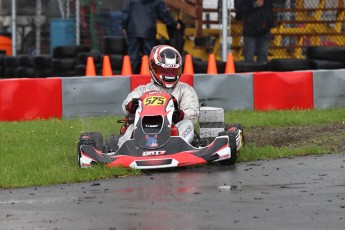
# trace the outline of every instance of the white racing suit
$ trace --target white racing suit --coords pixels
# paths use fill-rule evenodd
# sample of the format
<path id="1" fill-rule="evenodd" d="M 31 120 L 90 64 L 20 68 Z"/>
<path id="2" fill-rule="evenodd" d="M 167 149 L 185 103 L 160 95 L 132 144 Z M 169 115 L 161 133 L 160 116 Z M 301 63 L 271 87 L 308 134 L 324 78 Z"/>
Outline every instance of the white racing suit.
<path id="1" fill-rule="evenodd" d="M 125 114 L 129 116 L 129 114 L 125 107 L 133 98 L 138 98 L 146 92 L 153 90 L 163 91 L 169 93 L 175 97 L 178 102 L 180 108 L 184 113 L 184 119 L 176 124 L 179 134 L 186 142 L 191 143 L 194 137 L 194 124 L 198 123 L 199 111 L 199 102 L 198 97 L 193 87 L 183 82 L 178 82 L 174 88 L 170 89 L 159 86 L 152 82 L 145 85 L 141 85 L 134 89 L 127 97 L 122 104 L 122 108 Z M 134 128 L 132 123 L 127 129 L 124 135 L 119 139 L 118 146 L 120 147 L 126 140 L 130 139 Z"/>

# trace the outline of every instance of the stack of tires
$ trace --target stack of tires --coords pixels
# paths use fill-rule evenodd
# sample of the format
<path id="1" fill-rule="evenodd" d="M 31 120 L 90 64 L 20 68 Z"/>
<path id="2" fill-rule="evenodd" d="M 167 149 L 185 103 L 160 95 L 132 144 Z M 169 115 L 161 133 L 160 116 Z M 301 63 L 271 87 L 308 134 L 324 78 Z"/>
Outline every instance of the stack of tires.
<path id="1" fill-rule="evenodd" d="M 103 37 L 103 54 L 109 56 L 112 68 L 113 74 L 121 74 L 122 69 L 123 57 L 123 56 L 127 54 L 127 45 L 125 37 L 121 36 L 107 36 Z M 133 73 L 135 73 L 139 71 L 140 70 L 133 70 Z"/>
<path id="2" fill-rule="evenodd" d="M 27 54 L 17 55 L 17 67 L 15 71 L 15 78 L 35 78 L 34 59 L 34 57 L 30 55 Z"/>
<path id="3" fill-rule="evenodd" d="M 63 77 L 76 76 L 75 70 L 76 66 L 76 58 L 79 53 L 86 52 L 90 52 L 90 48 L 85 46 L 80 45 L 78 46 L 58 46 L 54 47 L 52 55 L 52 62 L 51 62 L 53 74 L 55 76 Z"/>
<path id="4" fill-rule="evenodd" d="M 123 59 L 123 55 L 117 54 L 109 54 L 109 58 L 111 63 L 112 71 L 114 75 L 120 75 L 122 71 Z"/>
<path id="5" fill-rule="evenodd" d="M 193 58 L 192 62 L 194 71 L 195 74 L 206 73 L 207 73 L 208 67 L 208 62 L 206 61 L 202 61 L 202 60 L 197 58 Z M 226 62 L 222 61 L 216 61 L 217 72 L 220 74 L 223 74 L 225 72 Z"/>
<path id="6" fill-rule="evenodd" d="M 4 53 L 0 53 L 0 79 L 3 78 L 4 78 L 4 68 L 5 70 L 4 63 L 5 55 Z"/>
<path id="7" fill-rule="evenodd" d="M 235 72 L 238 73 L 250 72 L 267 71 L 268 69 L 268 64 L 266 63 L 252 63 L 241 61 L 236 61 L 234 62 Z M 193 58 L 193 63 L 194 73 L 198 74 L 203 73 L 207 73 L 208 63 L 207 61 L 201 61 L 203 60 L 197 58 Z M 218 73 L 221 74 L 225 73 L 226 63 L 227 62 L 221 61 L 216 61 L 216 65 Z"/>
<path id="8" fill-rule="evenodd" d="M 253 62 L 253 63 L 242 61 L 235 61 L 234 64 L 235 68 L 235 72 L 238 73 L 256 72 L 264 71 L 268 71 L 268 63 L 259 63 Z"/>
<path id="9" fill-rule="evenodd" d="M 102 75 L 102 56 L 100 52 L 82 52 L 77 54 L 76 61 L 75 72 L 76 76 L 85 76 L 86 72 L 86 66 L 88 57 L 92 57 L 95 65 L 96 74 L 98 75 Z"/>
<path id="10" fill-rule="evenodd" d="M 268 64 L 268 69 L 271 71 L 278 72 L 293 71 L 310 70 L 312 69 L 311 65 L 310 60 L 306 59 L 288 58 L 282 58 L 280 59 L 271 59 Z"/>
<path id="11" fill-rule="evenodd" d="M 4 66 L 3 72 L 4 70 L 3 74 L 4 78 L 15 78 L 15 74 L 18 63 L 17 65 L 17 61 L 18 62 L 16 57 L 12 56 L 6 56 L 4 57 L 4 61 L 3 68 Z"/>
<path id="12" fill-rule="evenodd" d="M 340 69 L 345 68 L 345 47 L 331 47 L 327 46 L 323 47 L 319 46 L 310 46 L 312 47 L 307 47 L 306 52 L 306 58 L 310 61 L 312 69 Z"/>
<path id="13" fill-rule="evenodd" d="M 49 55 L 39 55 L 34 57 L 34 62 L 35 74 L 37 78 L 42 78 L 55 76 L 53 74 L 51 62 L 52 62 L 52 57 Z"/>
<path id="14" fill-rule="evenodd" d="M 207 73 L 207 70 L 208 62 L 204 61 L 200 60 L 202 59 L 196 58 L 193 57 L 192 59 L 193 69 L 195 74 Z"/>

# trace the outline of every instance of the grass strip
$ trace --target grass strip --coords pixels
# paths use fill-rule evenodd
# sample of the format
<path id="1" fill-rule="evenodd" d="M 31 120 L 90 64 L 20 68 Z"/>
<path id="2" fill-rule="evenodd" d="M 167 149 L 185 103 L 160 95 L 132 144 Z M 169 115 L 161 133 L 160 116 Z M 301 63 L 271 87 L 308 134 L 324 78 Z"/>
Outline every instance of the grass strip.
<path id="1" fill-rule="evenodd" d="M 92 131 L 99 131 L 105 137 L 113 133 L 118 133 L 121 124 L 117 123 L 118 117 L 100 117 L 96 118 L 88 118 L 65 120 L 53 119 L 16 122 L 0 122 L 0 157 L 1 161 L 0 174 L 0 188 L 9 188 L 35 186 L 90 181 L 98 179 L 116 177 L 131 176 L 140 174 L 139 170 L 116 168 L 111 169 L 99 166 L 88 169 L 80 169 L 77 165 L 77 141 L 81 132 Z M 244 111 L 236 111 L 226 112 L 225 117 L 226 123 L 241 123 L 244 127 L 259 126 L 277 126 L 308 125 L 335 122 L 345 122 L 345 108 L 343 109 L 319 110 L 299 110 L 264 112 Z M 241 150 L 239 161 L 248 161 L 260 159 L 272 159 L 292 156 L 324 153 L 328 151 L 327 149 L 315 146 L 305 146 L 297 148 L 285 147 L 278 148 L 270 146 L 258 147 L 248 142 L 247 145 Z"/>

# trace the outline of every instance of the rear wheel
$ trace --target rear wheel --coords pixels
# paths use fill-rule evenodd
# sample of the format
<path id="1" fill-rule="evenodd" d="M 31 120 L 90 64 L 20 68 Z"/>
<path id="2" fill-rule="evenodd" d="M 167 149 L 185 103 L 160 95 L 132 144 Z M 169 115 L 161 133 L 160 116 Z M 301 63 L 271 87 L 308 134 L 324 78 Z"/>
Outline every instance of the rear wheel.
<path id="1" fill-rule="evenodd" d="M 238 149 L 240 149 L 245 143 L 244 129 L 242 125 L 240 124 L 225 124 L 225 131 L 231 130 L 235 131 L 238 130 L 242 131 L 240 133 L 240 142 L 238 144 Z"/>
<path id="2" fill-rule="evenodd" d="M 105 145 L 104 146 L 105 152 L 114 152 L 118 150 L 118 146 L 119 138 L 124 135 L 110 135 L 105 142 Z"/>
<path id="3" fill-rule="evenodd" d="M 222 165 L 231 165 L 235 164 L 238 156 L 237 140 L 236 140 L 238 135 L 238 131 L 234 131 L 230 130 L 228 131 L 224 131 L 219 133 L 218 136 L 228 136 L 229 140 L 229 145 L 231 153 L 231 157 L 228 159 L 220 161 L 218 162 Z"/>

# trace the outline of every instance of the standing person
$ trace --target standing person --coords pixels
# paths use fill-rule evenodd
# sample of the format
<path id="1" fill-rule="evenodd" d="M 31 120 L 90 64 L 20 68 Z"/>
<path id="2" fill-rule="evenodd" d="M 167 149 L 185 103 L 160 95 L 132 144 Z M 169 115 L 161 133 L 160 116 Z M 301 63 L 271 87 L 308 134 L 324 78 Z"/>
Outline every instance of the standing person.
<path id="1" fill-rule="evenodd" d="M 177 24 L 172 16 L 171 16 L 165 3 L 163 0 L 127 0 L 124 5 L 122 9 L 122 28 L 127 39 L 128 45 L 128 54 L 130 57 L 132 68 L 134 73 L 138 73 L 139 71 L 141 60 L 141 54 L 145 55 L 149 55 L 152 49 L 156 43 L 156 26 L 157 20 L 160 20 L 168 26 L 172 26 L 178 28 L 180 27 L 178 23 Z"/>
<path id="2" fill-rule="evenodd" d="M 254 56 L 257 55 L 256 62 L 268 62 L 268 53 L 271 35 L 270 31 L 274 24 L 273 13 L 273 9 L 271 0 L 235 0 L 235 7 L 239 14 L 240 15 L 243 27 L 243 50 L 244 60 L 247 62 L 254 62 Z"/>
<path id="3" fill-rule="evenodd" d="M 122 107 L 123 110 L 126 115 L 134 115 L 139 105 L 138 98 L 148 91 L 154 90 L 163 91 L 171 94 L 174 98 L 179 106 L 179 109 L 174 112 L 172 119 L 178 129 L 179 134 L 183 134 L 182 138 L 191 143 L 194 137 L 194 124 L 197 123 L 199 115 L 199 102 L 198 97 L 193 87 L 184 82 L 180 82 L 179 80 L 182 73 L 182 59 L 180 53 L 173 47 L 166 45 L 160 45 L 154 47 L 149 57 L 149 63 L 150 73 L 152 80 L 148 84 L 139 86 L 132 91 L 123 102 Z M 119 147 L 127 140 L 131 137 L 134 127 L 132 123 L 127 129 L 124 135 L 120 138 L 118 143 Z"/>

